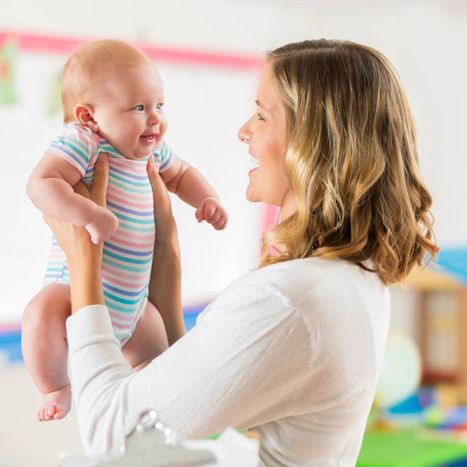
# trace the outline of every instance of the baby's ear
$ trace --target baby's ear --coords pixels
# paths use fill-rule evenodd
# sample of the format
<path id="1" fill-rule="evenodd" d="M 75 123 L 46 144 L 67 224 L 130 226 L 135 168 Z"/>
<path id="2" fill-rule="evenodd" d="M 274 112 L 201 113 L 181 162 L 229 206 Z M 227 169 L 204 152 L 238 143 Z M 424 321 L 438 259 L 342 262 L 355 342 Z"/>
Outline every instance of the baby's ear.
<path id="1" fill-rule="evenodd" d="M 94 132 L 98 132 L 99 128 L 97 122 L 93 119 L 94 110 L 92 106 L 87 104 L 77 104 L 74 109 L 74 114 L 75 120 L 79 122 L 79 123 L 88 127 Z"/>

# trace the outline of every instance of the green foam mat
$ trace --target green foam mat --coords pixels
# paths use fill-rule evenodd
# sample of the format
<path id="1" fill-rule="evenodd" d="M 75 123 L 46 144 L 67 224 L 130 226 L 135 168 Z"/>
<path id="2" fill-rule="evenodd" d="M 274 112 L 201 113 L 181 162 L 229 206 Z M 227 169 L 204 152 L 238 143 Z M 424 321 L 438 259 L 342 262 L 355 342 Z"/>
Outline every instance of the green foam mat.
<path id="1" fill-rule="evenodd" d="M 451 441 L 432 437 L 428 438 L 415 430 L 411 429 L 405 429 L 396 431 L 368 431 L 365 435 L 361 451 L 357 463 L 357 467 L 420 467 L 445 465 L 451 463 L 455 463 L 465 458 L 467 466 L 467 444 L 455 441 Z"/>

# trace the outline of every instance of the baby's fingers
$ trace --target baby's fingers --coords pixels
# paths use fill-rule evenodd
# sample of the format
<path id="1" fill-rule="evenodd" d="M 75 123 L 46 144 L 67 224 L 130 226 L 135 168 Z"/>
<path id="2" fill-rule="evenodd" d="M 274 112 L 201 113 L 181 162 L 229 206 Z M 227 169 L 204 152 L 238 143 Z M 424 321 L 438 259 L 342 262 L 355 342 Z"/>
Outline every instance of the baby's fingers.
<path id="1" fill-rule="evenodd" d="M 224 209 L 220 209 L 216 215 L 211 222 L 213 226 L 216 230 L 221 230 L 225 228 L 227 224 L 228 218 L 228 216 Z"/>
<path id="2" fill-rule="evenodd" d="M 218 224 L 215 225 L 216 230 L 223 230 L 227 226 L 228 220 L 226 217 L 225 219 L 221 219 Z"/>
<path id="3" fill-rule="evenodd" d="M 212 219 L 217 216 L 216 211 L 216 206 L 214 205 L 207 205 L 204 209 L 204 218 L 207 220 L 212 222 Z"/>

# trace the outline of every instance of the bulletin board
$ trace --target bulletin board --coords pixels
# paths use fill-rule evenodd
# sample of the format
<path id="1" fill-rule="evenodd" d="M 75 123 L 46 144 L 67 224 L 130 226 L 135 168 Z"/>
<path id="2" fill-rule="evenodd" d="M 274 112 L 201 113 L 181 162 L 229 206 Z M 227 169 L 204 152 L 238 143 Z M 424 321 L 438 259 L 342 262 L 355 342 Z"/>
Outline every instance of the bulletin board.
<path id="1" fill-rule="evenodd" d="M 229 224 L 226 230 L 217 233 L 209 224 L 197 224 L 193 209 L 174 197 L 173 202 L 174 213 L 178 225 L 182 255 L 184 304 L 189 307 L 208 302 L 238 276 L 254 268 L 258 259 L 260 235 L 265 222 L 270 222 L 275 211 L 246 201 L 245 194 L 251 162 L 246 148 L 237 138 L 238 129 L 254 110 L 256 86 L 261 65 L 260 57 L 160 47 L 135 43 L 157 64 L 164 83 L 166 96 L 165 111 L 169 123 L 166 140 L 179 155 L 201 171 L 216 189 L 230 216 Z M 90 38 L 57 37 L 0 30 L 0 149 L 3 179 L 0 185 L 0 196 L 3 220 L 1 230 L 1 289 L 0 324 L 18 322 L 25 305 L 40 290 L 50 247 L 50 231 L 24 192 L 30 172 L 50 142 L 62 130 L 62 119 L 59 101 L 59 82 L 61 69 L 68 54 Z"/>

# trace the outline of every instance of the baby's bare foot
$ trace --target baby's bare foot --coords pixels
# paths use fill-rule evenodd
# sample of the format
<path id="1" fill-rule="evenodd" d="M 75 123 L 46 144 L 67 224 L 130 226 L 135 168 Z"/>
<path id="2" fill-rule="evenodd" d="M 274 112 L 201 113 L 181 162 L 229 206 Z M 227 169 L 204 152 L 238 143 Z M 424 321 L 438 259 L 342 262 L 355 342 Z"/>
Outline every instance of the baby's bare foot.
<path id="1" fill-rule="evenodd" d="M 37 414 L 38 421 L 46 421 L 63 419 L 69 411 L 71 406 L 71 390 L 70 385 L 67 385 L 57 390 L 43 395 L 43 402 Z"/>

